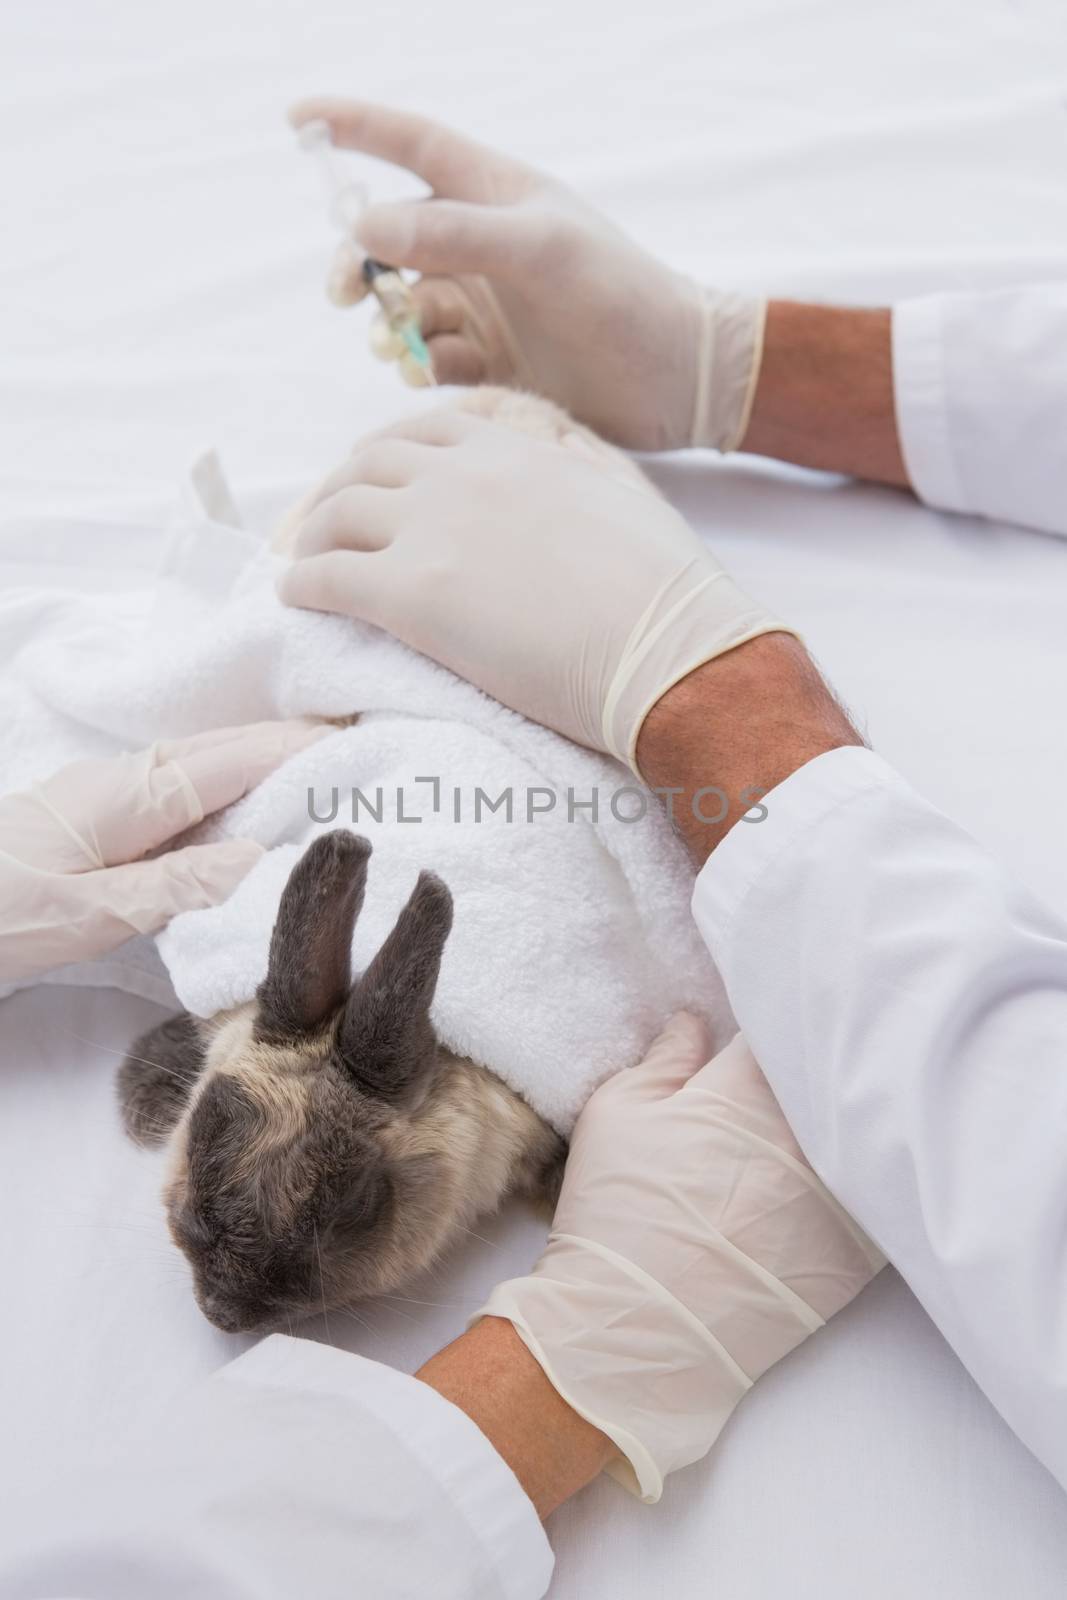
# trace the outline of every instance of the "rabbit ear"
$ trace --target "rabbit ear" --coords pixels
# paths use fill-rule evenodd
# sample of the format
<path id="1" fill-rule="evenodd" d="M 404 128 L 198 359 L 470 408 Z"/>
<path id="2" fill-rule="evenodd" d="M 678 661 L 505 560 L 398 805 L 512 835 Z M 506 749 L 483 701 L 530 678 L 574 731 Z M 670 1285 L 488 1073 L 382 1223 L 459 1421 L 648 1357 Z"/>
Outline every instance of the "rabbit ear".
<path id="1" fill-rule="evenodd" d="M 293 870 L 282 896 L 271 939 L 267 976 L 257 991 L 259 1006 L 255 1027 L 256 1037 L 274 1043 L 295 1039 L 322 1026 L 342 1004 L 350 988 L 351 943 L 355 922 L 363 901 L 370 844 L 365 838 L 340 829 L 315 839 Z"/>
<path id="2" fill-rule="evenodd" d="M 338 1039 L 342 1059 L 361 1087 L 385 1099 L 399 1099 L 433 1063 L 435 1039 L 428 1015 L 436 986 L 442 953 L 452 922 L 452 897 L 446 885 L 432 873 L 422 872 L 394 927 L 348 999 Z"/>
<path id="3" fill-rule="evenodd" d="M 197 1019 L 187 1012 L 180 1012 L 136 1039 L 118 1071 L 117 1090 L 126 1131 L 135 1142 L 145 1145 L 161 1144 L 181 1117 L 206 1058 L 205 1046 Z"/>

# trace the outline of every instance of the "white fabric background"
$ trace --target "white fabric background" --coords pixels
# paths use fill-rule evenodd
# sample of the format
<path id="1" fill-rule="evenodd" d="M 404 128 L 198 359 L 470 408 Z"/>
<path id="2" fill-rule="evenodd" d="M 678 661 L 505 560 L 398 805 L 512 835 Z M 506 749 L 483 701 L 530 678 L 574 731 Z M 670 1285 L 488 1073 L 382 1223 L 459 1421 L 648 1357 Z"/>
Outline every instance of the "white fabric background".
<path id="1" fill-rule="evenodd" d="M 365 355 L 363 318 L 331 311 L 318 293 L 330 242 L 313 180 L 293 151 L 280 113 L 294 95 L 322 88 L 398 99 L 452 120 L 566 176 L 664 255 L 717 282 L 870 301 L 914 291 L 1067 276 L 1067 21 L 1058 0 L 748 0 L 682 0 L 661 10 L 589 0 L 540 0 L 512 10 L 477 0 L 403 5 L 189 0 L 182 8 L 49 0 L 0 15 L 5 91 L 0 109 L 0 578 L 29 582 L 81 526 L 85 549 L 63 581 L 113 587 L 133 566 L 151 570 L 175 478 L 204 443 L 217 442 L 248 518 L 264 517 L 338 457 L 358 431 L 418 403 Z M 654 1511 L 601 1484 L 555 1518 L 556 1600 L 824 1597 L 1058 1598 L 1067 1566 L 1067 1504 L 992 1413 L 897 1280 L 887 1275 L 842 1318 L 761 1384 L 736 1416 L 712 1461 L 679 1477 Z M 1054 902 L 1067 907 L 1063 837 L 1066 544 L 1046 537 L 934 515 L 893 494 L 745 462 L 660 462 L 655 473 L 748 586 L 797 622 L 884 754 Z M 242 1347 L 201 1320 L 160 1221 L 157 1160 L 123 1144 L 112 1107 L 114 1056 L 159 1013 L 128 995 L 52 989 L 5 1000 L 0 1031 L 0 1163 L 8 1209 L 0 1249 L 7 1308 L 0 1361 L 1 1477 L 47 1480 L 56 1459 L 91 1461 L 120 1441 L 127 1426 Z M 333 1340 L 408 1368 L 457 1330 L 489 1285 L 533 1257 L 538 1225 L 520 1212 L 495 1221 L 407 1299 L 330 1317 Z"/>

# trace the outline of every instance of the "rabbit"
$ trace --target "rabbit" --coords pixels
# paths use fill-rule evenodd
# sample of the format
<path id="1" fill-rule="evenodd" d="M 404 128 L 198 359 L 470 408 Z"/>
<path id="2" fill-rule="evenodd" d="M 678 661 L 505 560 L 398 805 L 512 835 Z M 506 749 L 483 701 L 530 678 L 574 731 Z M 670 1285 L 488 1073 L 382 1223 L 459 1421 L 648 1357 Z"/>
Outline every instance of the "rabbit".
<path id="1" fill-rule="evenodd" d="M 302 1316 L 395 1289 L 439 1256 L 473 1219 L 516 1191 L 555 1200 L 567 1147 L 560 1135 L 489 1071 L 440 1047 L 428 1015 L 452 918 L 452 896 L 440 878 L 424 870 L 392 930 L 362 976 L 350 981 L 351 939 L 364 894 L 371 844 L 359 835 L 339 829 L 318 837 L 296 864 L 283 893 L 271 940 L 267 973 L 252 1002 L 204 1022 L 181 1012 L 137 1040 L 120 1068 L 117 1088 L 126 1129 L 139 1143 L 171 1145 L 164 1195 L 170 1233 L 191 1266 L 196 1300 L 211 1323 L 229 1333 L 285 1329 Z"/>
<path id="2" fill-rule="evenodd" d="M 180 1013 L 136 1041 L 119 1072 L 119 1093 L 126 1129 L 139 1143 L 171 1144 L 164 1196 L 172 1236 L 191 1264 L 197 1300 L 210 1320 L 227 1331 L 264 1331 L 318 1309 L 388 1292 L 434 1260 L 476 1215 L 494 1209 L 510 1191 L 554 1199 L 561 1177 L 566 1144 L 523 1100 L 486 1069 L 441 1048 L 427 1015 L 451 918 L 451 896 L 437 877 L 423 872 L 394 929 L 361 979 L 349 984 L 350 941 L 364 891 L 370 843 L 346 831 L 317 838 L 294 869 L 283 895 L 271 943 L 268 973 L 253 1003 L 205 1021 Z M 456 407 L 576 451 L 640 491 L 659 493 L 635 463 L 549 402 L 527 393 L 481 386 L 456 399 Z M 277 554 L 290 554 L 308 500 L 292 509 L 271 540 Z"/>

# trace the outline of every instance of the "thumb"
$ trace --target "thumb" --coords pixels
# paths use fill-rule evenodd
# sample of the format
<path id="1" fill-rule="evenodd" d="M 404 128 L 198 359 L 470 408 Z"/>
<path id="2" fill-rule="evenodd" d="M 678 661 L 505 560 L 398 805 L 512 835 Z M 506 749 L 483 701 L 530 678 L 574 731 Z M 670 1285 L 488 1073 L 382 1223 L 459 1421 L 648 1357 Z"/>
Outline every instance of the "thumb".
<path id="1" fill-rule="evenodd" d="M 648 1101 L 663 1099 L 677 1092 L 704 1066 L 712 1052 L 712 1041 L 709 1027 L 703 1020 L 688 1012 L 678 1012 L 671 1018 L 652 1044 L 643 1060 L 636 1066 L 610 1080 L 608 1085 L 617 1086 L 619 1092 L 633 1098 Z"/>
<path id="2" fill-rule="evenodd" d="M 522 264 L 530 241 L 529 219 L 512 207 L 495 207 L 448 200 L 429 200 L 420 202 L 382 203 L 369 207 L 360 218 L 356 231 L 359 242 L 372 257 L 393 265 L 436 274 L 468 273 L 502 275 Z"/>
<path id="3" fill-rule="evenodd" d="M 330 267 L 326 288 L 328 298 L 339 307 L 351 306 L 363 300 L 369 292 L 369 286 L 363 275 L 363 266 L 366 259 L 365 251 L 357 247 L 353 240 L 345 237 L 338 247 Z"/>

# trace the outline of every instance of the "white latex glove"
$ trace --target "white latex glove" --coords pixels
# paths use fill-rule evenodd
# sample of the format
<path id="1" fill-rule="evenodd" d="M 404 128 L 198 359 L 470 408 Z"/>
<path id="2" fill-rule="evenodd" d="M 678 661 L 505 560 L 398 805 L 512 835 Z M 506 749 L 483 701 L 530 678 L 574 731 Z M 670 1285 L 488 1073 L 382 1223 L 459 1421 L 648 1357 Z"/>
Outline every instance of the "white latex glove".
<path id="1" fill-rule="evenodd" d="M 494 383 L 531 390 L 556 401 L 601 435 L 632 449 L 653 450 L 702 445 L 733 450 L 746 432 L 762 349 L 765 301 L 704 289 L 647 254 L 568 188 L 537 171 L 420 117 L 361 102 L 315 98 L 290 112 L 295 126 L 320 118 L 329 124 L 334 142 L 408 168 L 432 186 L 431 200 L 370 206 L 358 222 L 358 243 L 342 245 L 328 288 L 337 304 L 352 304 L 367 293 L 360 271 L 365 255 L 422 273 L 414 297 L 439 383 Z M 380 323 L 371 340 L 378 354 L 402 359 L 403 348 Z"/>
<path id="2" fill-rule="evenodd" d="M 703 1025 L 685 1013 L 674 1018 L 640 1066 L 618 1074 L 596 1091 L 578 1119 L 548 1245 L 530 1275 L 496 1287 L 480 1313 L 510 1320 L 555 1387 L 572 1408 L 612 1439 L 625 1459 L 608 1470 L 645 1501 L 658 1500 L 665 1475 L 706 1455 L 740 1399 L 756 1379 L 849 1302 L 881 1268 L 884 1259 L 816 1178 L 797 1145 L 755 1060 L 740 1034 L 706 1066 L 708 1039 Z"/>
<path id="3" fill-rule="evenodd" d="M 738 588 L 674 509 L 649 487 L 607 472 L 586 450 L 532 438 L 505 425 L 453 410 L 440 410 L 391 428 L 359 447 L 314 497 L 292 542 L 293 564 L 279 576 L 279 594 L 289 604 L 346 614 L 383 627 L 514 708 L 582 743 L 632 763 L 643 718 L 670 687 L 699 665 L 760 634 L 784 627 Z"/>
<path id="4" fill-rule="evenodd" d="M 147 860 L 140 858 L 244 795 L 284 761 L 333 729 L 301 720 L 252 724 L 159 743 L 140 752 L 72 763 L 30 790 L 0 798 L 0 981 L 22 980 L 63 964 L 101 956 L 135 934 L 153 932 L 178 913 L 224 901 L 262 854 L 261 846 L 243 838 L 188 847 Z"/>

